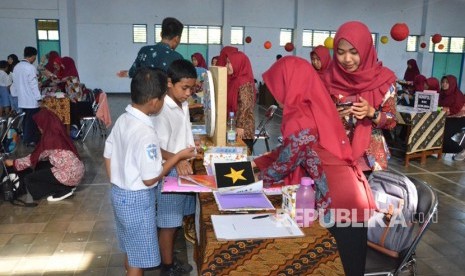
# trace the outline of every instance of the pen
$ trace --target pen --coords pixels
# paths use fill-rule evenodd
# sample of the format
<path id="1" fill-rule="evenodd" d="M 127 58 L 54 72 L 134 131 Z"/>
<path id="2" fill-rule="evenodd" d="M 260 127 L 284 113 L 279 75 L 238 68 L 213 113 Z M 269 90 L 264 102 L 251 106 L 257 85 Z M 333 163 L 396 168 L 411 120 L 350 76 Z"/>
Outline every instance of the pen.
<path id="1" fill-rule="evenodd" d="M 252 219 L 259 219 L 266 218 L 270 216 L 268 213 L 267 215 L 263 215 L 252 217 Z"/>

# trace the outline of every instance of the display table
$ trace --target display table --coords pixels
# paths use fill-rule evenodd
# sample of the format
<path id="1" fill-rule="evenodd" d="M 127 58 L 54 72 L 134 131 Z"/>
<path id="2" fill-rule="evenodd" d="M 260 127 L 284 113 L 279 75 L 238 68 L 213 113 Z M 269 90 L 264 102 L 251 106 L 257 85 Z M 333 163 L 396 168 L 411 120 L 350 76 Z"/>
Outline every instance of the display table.
<path id="1" fill-rule="evenodd" d="M 442 156 L 442 150 L 443 138 L 446 115 L 444 111 L 428 112 L 418 112 L 413 107 L 401 106 L 397 106 L 397 112 L 396 114 L 397 124 L 403 125 L 407 125 L 407 138 L 406 145 L 405 166 L 407 167 L 411 158 L 421 158 L 420 164 L 423 165 L 426 163 L 426 157 L 433 154 L 437 154 L 439 160 Z"/>
<path id="2" fill-rule="evenodd" d="M 230 241 L 218 241 L 215 236 L 211 220 L 211 214 L 220 214 L 212 193 L 198 193 L 197 228 L 199 241 L 196 243 L 194 256 L 197 266 L 199 275 L 329 275 L 344 275 L 343 267 L 340 259 L 335 241 L 328 230 L 315 223 L 309 228 L 303 228 L 306 237 L 294 238 L 266 239 Z M 270 196 L 271 202 L 278 208 L 281 204 L 281 196 Z"/>

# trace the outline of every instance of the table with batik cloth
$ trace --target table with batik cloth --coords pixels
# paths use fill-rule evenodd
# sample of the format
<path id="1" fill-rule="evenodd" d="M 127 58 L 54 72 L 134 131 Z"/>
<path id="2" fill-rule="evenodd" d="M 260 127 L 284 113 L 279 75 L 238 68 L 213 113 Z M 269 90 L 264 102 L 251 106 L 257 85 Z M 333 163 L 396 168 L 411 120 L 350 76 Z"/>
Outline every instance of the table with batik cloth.
<path id="1" fill-rule="evenodd" d="M 70 99 L 66 97 L 62 98 L 48 97 L 44 97 L 42 101 L 42 106 L 47 108 L 56 114 L 58 117 L 63 123 L 65 125 L 68 132 L 69 134 L 70 128 L 71 119 L 70 110 Z"/>
<path id="2" fill-rule="evenodd" d="M 421 158 L 420 164 L 424 165 L 426 162 L 426 157 L 433 154 L 437 154 L 439 160 L 442 156 L 442 150 L 443 138 L 446 115 L 444 111 L 422 112 L 417 112 L 413 107 L 398 106 L 396 116 L 397 124 L 401 124 L 406 125 L 408 129 L 407 134 L 405 162 L 405 166 L 408 166 L 411 158 Z"/>
<path id="3" fill-rule="evenodd" d="M 328 230 L 315 223 L 309 228 L 302 228 L 306 237 L 293 238 L 265 239 L 226 241 L 218 241 L 215 236 L 211 220 L 211 214 L 220 214 L 212 193 L 198 193 L 198 227 L 197 231 L 199 239 L 195 246 L 195 257 L 199 275 L 225 275 L 344 275 L 343 267 L 340 259 L 335 240 Z M 270 201 L 278 208 L 281 204 L 281 195 L 277 196 L 269 196 Z"/>

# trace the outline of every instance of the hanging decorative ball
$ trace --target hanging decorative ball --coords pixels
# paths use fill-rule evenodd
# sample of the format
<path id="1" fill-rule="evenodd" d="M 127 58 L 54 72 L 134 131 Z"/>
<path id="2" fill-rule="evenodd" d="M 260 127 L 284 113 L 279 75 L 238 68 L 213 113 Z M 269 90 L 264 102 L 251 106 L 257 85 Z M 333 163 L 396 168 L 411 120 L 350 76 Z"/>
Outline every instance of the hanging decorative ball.
<path id="1" fill-rule="evenodd" d="M 289 42 L 287 43 L 286 43 L 284 47 L 287 52 L 290 52 L 294 50 L 294 46 L 293 43 Z"/>
<path id="2" fill-rule="evenodd" d="M 251 43 L 252 39 L 250 36 L 248 36 L 245 38 L 245 42 L 247 43 Z"/>
<path id="3" fill-rule="evenodd" d="M 333 49 L 334 43 L 334 39 L 331 37 L 327 37 L 324 42 L 324 46 L 329 49 Z"/>
<path id="4" fill-rule="evenodd" d="M 264 44 L 264 48 L 266 49 L 270 49 L 272 47 L 272 43 L 270 41 L 266 41 Z"/>
<path id="5" fill-rule="evenodd" d="M 382 36 L 380 39 L 380 40 L 382 44 L 386 44 L 388 41 L 389 40 L 387 36 Z"/>
<path id="6" fill-rule="evenodd" d="M 423 41 L 420 45 L 421 48 L 425 48 L 426 47 L 426 43 L 424 42 Z"/>
<path id="7" fill-rule="evenodd" d="M 437 33 L 438 34 L 434 34 L 432 37 L 432 42 L 435 44 L 439 43 L 440 41 L 441 43 L 442 37 L 441 35 Z"/>
<path id="8" fill-rule="evenodd" d="M 397 41 L 402 41 L 406 39 L 408 37 L 409 33 L 409 29 L 406 23 L 397 23 L 393 25 L 391 29 L 390 34 L 393 39 Z"/>
<path id="9" fill-rule="evenodd" d="M 443 50 L 444 49 L 444 45 L 443 44 L 439 44 L 438 47 L 439 50 Z"/>

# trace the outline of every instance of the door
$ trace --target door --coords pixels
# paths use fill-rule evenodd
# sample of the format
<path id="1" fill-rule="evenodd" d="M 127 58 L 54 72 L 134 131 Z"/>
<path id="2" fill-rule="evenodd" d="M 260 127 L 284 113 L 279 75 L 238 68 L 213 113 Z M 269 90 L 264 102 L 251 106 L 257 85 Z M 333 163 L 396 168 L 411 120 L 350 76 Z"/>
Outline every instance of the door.
<path id="1" fill-rule="evenodd" d="M 462 71 L 462 67 L 464 55 L 460 53 L 434 53 L 433 64 L 432 76 L 437 78 L 439 80 L 446 75 L 453 75 L 457 78 L 458 82 L 458 87 L 460 87 Z"/>

